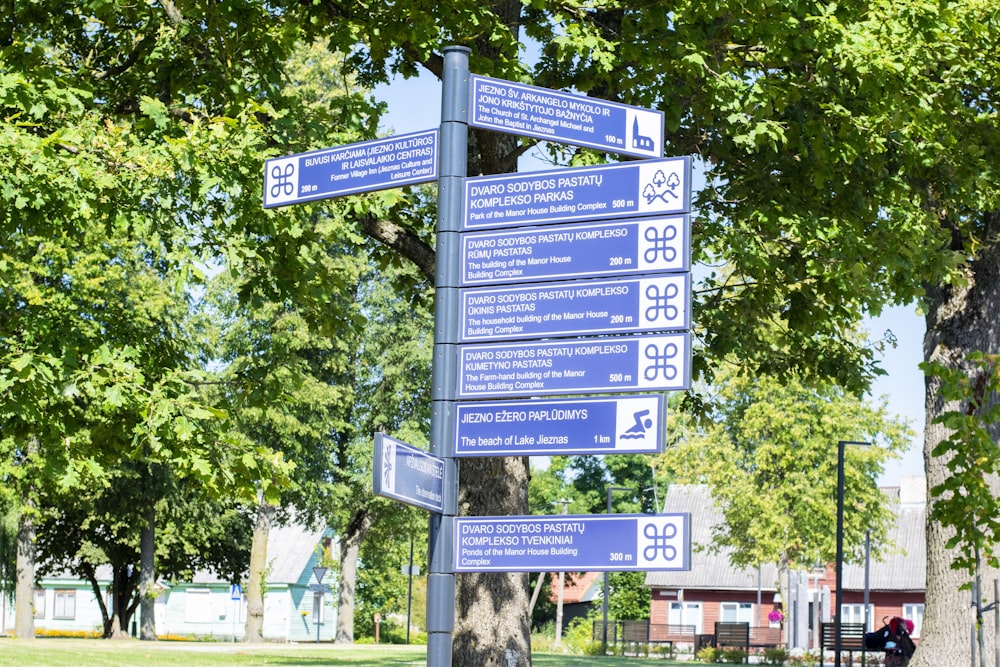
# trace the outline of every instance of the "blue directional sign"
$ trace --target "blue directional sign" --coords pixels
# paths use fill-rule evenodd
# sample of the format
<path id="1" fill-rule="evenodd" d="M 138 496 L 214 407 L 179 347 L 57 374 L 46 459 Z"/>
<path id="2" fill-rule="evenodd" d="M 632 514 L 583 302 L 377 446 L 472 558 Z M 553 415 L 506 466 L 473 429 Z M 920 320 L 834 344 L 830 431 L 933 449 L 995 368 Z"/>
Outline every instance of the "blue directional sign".
<path id="1" fill-rule="evenodd" d="M 470 230 L 509 227 L 526 224 L 538 224 L 685 213 L 690 211 L 691 160 L 687 156 L 656 160 L 646 160 L 598 166 L 470 178 L 465 181 L 462 230 Z"/>
<path id="2" fill-rule="evenodd" d="M 663 451 L 666 408 L 664 395 L 646 395 L 602 398 L 590 398 L 460 403 L 456 405 L 456 439 L 453 456 L 587 455 L 591 454 L 658 453 Z"/>
<path id="3" fill-rule="evenodd" d="M 266 160 L 265 164 L 264 207 L 269 208 L 328 198 L 432 181 L 438 178 L 438 130 L 430 130 Z"/>
<path id="4" fill-rule="evenodd" d="M 459 398 L 487 398 L 581 393 L 683 390 L 690 388 L 690 335 L 683 333 L 587 339 L 579 341 L 547 341 L 531 343 L 501 343 L 459 346 L 459 373 L 457 393 Z"/>
<path id="5" fill-rule="evenodd" d="M 373 468 L 373 489 L 375 494 L 394 499 L 401 502 L 439 513 L 443 513 L 443 504 L 444 464 L 443 459 L 413 446 L 380 433 L 376 433 Z"/>
<path id="6" fill-rule="evenodd" d="M 473 75 L 470 79 L 471 95 L 469 125 L 476 127 L 623 154 L 649 158 L 661 157 L 663 153 L 663 112 L 502 80 Z"/>
<path id="7" fill-rule="evenodd" d="M 589 224 L 566 224 L 555 227 L 532 227 L 506 231 L 469 232 L 461 235 L 462 257 L 461 286 L 519 283 L 548 280 L 686 271 L 690 270 L 690 224 L 689 215 L 670 217 L 659 217 Z"/>
<path id="8" fill-rule="evenodd" d="M 460 342 L 466 342 L 651 331 L 682 330 L 690 327 L 690 301 L 689 272 L 649 278 L 545 283 L 523 286 L 473 288 L 461 290 L 462 308 Z"/>
<path id="9" fill-rule="evenodd" d="M 599 571 L 688 571 L 691 566 L 691 534 L 690 515 L 686 513 L 646 515 L 580 515 L 485 517 L 455 517 L 454 522 L 454 572 L 523 571 L 569 571 L 576 572 Z"/>

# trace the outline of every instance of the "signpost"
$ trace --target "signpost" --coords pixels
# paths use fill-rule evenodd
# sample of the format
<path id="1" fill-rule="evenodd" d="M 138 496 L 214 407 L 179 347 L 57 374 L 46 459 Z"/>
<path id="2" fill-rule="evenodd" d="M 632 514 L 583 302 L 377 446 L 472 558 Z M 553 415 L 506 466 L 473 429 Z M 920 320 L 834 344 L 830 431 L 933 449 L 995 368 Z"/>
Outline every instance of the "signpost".
<path id="1" fill-rule="evenodd" d="M 628 333 L 687 329 L 690 325 L 689 274 L 685 273 L 642 279 L 548 283 L 526 286 L 467 289 L 462 291 L 462 323 L 461 338 L 463 342 L 594 334 Z"/>
<path id="2" fill-rule="evenodd" d="M 666 410 L 666 401 L 663 395 L 537 400 L 511 400 L 499 402 L 478 402 L 462 403 L 457 406 L 455 456 L 575 455 L 658 453 L 663 451 Z"/>
<path id="3" fill-rule="evenodd" d="M 314 622 L 316 625 L 316 643 L 320 643 L 320 632 L 323 621 L 323 606 L 324 602 L 323 597 L 330 589 L 329 585 L 321 583 L 328 568 L 320 566 L 314 566 L 313 571 L 317 583 L 308 585 L 308 589 L 316 595 L 314 599 Z"/>
<path id="4" fill-rule="evenodd" d="M 469 121 L 470 126 L 646 158 L 661 157 L 663 148 L 663 116 L 662 112 L 549 89 L 475 75 L 470 76 L 471 95 Z"/>
<path id="5" fill-rule="evenodd" d="M 551 227 L 530 227 L 513 230 L 476 232 L 462 234 L 462 286 L 518 283 L 563 279 L 690 271 L 690 216 L 684 216 L 644 218 L 589 224 L 567 224 Z"/>
<path id="6" fill-rule="evenodd" d="M 325 149 L 267 160 L 265 164 L 264 207 L 269 208 L 432 181 L 438 179 L 438 130 L 430 130 Z"/>
<path id="7" fill-rule="evenodd" d="M 233 617 L 232 640 L 234 644 L 236 641 L 236 625 L 239 614 L 239 606 L 242 599 L 242 589 L 240 584 L 231 584 L 231 599 L 233 602 Z"/>
<path id="8" fill-rule="evenodd" d="M 373 489 L 375 494 L 390 498 L 434 512 L 442 513 L 443 509 L 444 463 L 441 458 L 413 446 L 380 433 L 376 433 L 373 468 Z"/>
<path id="9" fill-rule="evenodd" d="M 681 390 L 690 387 L 690 338 L 687 332 L 671 334 L 620 337 L 575 341 L 553 341 L 459 346 L 458 398 L 486 398 L 603 392 L 616 393 L 649 390 Z"/>
<path id="10" fill-rule="evenodd" d="M 690 514 L 682 513 L 647 515 L 583 515 L 480 517 L 455 517 L 454 563 L 456 572 L 522 571 L 554 572 L 690 570 L 691 542 Z"/>
<path id="11" fill-rule="evenodd" d="M 438 184 L 437 270 L 435 278 L 435 332 L 429 453 L 380 433 L 375 436 L 373 492 L 430 511 L 427 586 L 427 665 L 450 666 L 455 618 L 455 572 L 688 569 L 690 561 L 690 518 L 686 515 L 547 517 L 457 517 L 458 479 L 457 456 L 661 452 L 666 404 L 662 396 L 459 403 L 458 399 L 544 396 L 554 394 L 681 390 L 690 387 L 691 333 L 635 334 L 690 328 L 690 158 L 662 158 L 663 116 L 661 112 L 469 74 L 469 48 L 451 46 L 444 48 L 441 128 L 267 160 L 265 165 L 264 208 L 270 208 L 436 180 Z M 466 179 L 469 125 L 648 159 L 621 164 Z M 474 342 L 582 335 L 604 336 L 577 340 L 470 344 Z M 323 594 L 329 590 L 316 571 L 316 623 L 319 642 Z M 460 233 L 538 225 L 510 232 Z"/>
<path id="12" fill-rule="evenodd" d="M 597 166 L 481 177 L 466 179 L 462 226 L 463 231 L 531 224 L 543 225 L 563 222 L 686 213 L 690 210 L 690 182 L 691 160 L 687 156 L 655 160 L 646 160 Z"/>

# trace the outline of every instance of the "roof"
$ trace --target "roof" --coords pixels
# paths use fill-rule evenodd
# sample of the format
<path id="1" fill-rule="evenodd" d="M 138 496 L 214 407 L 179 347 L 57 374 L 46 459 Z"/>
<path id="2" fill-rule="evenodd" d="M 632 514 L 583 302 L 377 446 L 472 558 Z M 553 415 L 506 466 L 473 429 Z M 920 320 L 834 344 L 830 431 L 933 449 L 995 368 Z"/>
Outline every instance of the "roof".
<path id="1" fill-rule="evenodd" d="M 729 563 L 729 548 L 715 553 L 708 553 L 704 550 L 712 541 L 712 528 L 722 521 L 721 514 L 714 505 L 708 485 L 670 485 L 663 509 L 665 513 L 688 512 L 691 516 L 692 551 L 691 570 L 684 572 L 659 571 L 647 573 L 646 586 L 658 588 L 678 588 L 720 590 L 758 590 L 757 568 L 737 569 Z M 924 591 L 926 576 L 926 546 L 924 528 L 925 509 L 923 504 L 891 502 L 897 518 L 890 527 L 887 538 L 895 546 L 882 562 L 872 561 L 870 565 L 869 590 L 894 591 Z M 864 565 L 845 565 L 843 572 L 844 590 L 864 591 Z M 773 563 L 760 566 L 760 590 L 774 591 L 777 578 L 777 568 Z"/>
<path id="2" fill-rule="evenodd" d="M 600 597 L 602 581 L 602 572 L 587 572 L 585 573 L 566 573 L 564 579 L 563 602 L 568 604 L 592 601 Z M 550 585 L 550 599 L 555 602 L 558 597 L 558 582 L 557 575 L 553 574 Z"/>
<path id="3" fill-rule="evenodd" d="M 707 485 L 685 485 L 673 484 L 668 489 L 663 509 L 663 513 L 689 513 L 691 518 L 692 566 L 689 571 L 656 571 L 647 573 L 646 585 L 652 587 L 721 590 L 757 590 L 759 581 L 761 590 L 776 591 L 777 569 L 773 564 L 761 565 L 759 578 L 757 568 L 736 569 L 729 562 L 729 550 L 723 550 L 717 553 L 709 553 L 704 549 L 712 543 L 711 528 L 721 522 L 721 515 L 714 505 Z"/>
<path id="4" fill-rule="evenodd" d="M 314 529 L 293 523 L 286 526 L 273 525 L 270 530 L 267 544 L 268 584 L 294 584 L 303 580 L 303 573 L 316 555 L 316 549 L 324 533 L 324 529 Z M 203 570 L 195 573 L 192 583 L 199 584 L 224 583 L 215 573 Z M 306 581 L 312 574 L 311 569 L 305 577 Z"/>
<path id="5" fill-rule="evenodd" d="M 286 526 L 273 525 L 269 532 L 267 547 L 267 560 L 269 567 L 267 579 L 269 584 L 285 584 L 306 583 L 312 575 L 311 570 L 305 571 L 316 555 L 317 547 L 324 535 L 326 529 L 315 529 L 292 523 Z M 198 570 L 189 583 L 206 585 L 211 584 L 229 584 L 210 570 Z M 96 572 L 97 580 L 106 582 L 112 580 L 112 568 L 106 564 L 98 567 Z M 63 579 L 78 579 L 75 574 L 65 571 L 54 575 L 50 578 Z M 159 584 L 169 586 L 169 582 L 160 579 Z"/>

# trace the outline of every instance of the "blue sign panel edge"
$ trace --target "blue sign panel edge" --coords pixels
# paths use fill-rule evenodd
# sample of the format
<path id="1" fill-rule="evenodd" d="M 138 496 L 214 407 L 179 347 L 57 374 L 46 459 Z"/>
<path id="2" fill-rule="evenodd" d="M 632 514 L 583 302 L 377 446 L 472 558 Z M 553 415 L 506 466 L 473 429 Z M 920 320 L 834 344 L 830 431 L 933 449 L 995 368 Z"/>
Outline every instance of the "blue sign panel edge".
<path id="1" fill-rule="evenodd" d="M 345 196 L 431 182 L 438 180 L 439 158 L 439 129 L 431 129 L 348 144 L 266 159 L 263 169 L 265 169 L 264 190 L 262 194 L 263 208 L 269 209 Z M 268 185 L 267 171 L 269 163 L 293 159 L 298 160 L 309 156 L 358 147 L 376 145 L 382 143 L 407 139 L 432 134 L 435 155 L 432 172 L 428 174 L 389 182 L 383 182 L 374 186 L 366 184 L 330 191 L 296 197 L 292 199 L 275 203 L 267 203 L 266 189 Z"/>
<path id="2" fill-rule="evenodd" d="M 663 129 L 665 114 L 660 110 L 645 108 L 552 89 L 474 74 L 470 76 L 470 107 L 469 122 L 470 126 L 520 136 L 526 136 L 556 143 L 561 143 L 596 149 L 606 152 L 637 157 L 658 159 L 663 157 Z M 631 111 L 657 116 L 659 127 L 659 139 L 657 143 L 656 154 L 650 155 L 649 151 L 633 151 L 624 146 L 610 143 L 567 138 L 529 130 L 523 128 L 515 129 L 500 128 L 492 124 L 479 122 L 474 109 L 477 82 L 486 82 L 535 92 L 556 97 L 578 99 L 587 103 L 621 110 L 626 112 Z"/>
<path id="3" fill-rule="evenodd" d="M 691 514 L 687 512 L 674 512 L 672 513 L 603 515 L 557 515 L 541 516 L 537 515 L 517 516 L 475 517 L 454 517 L 454 541 L 452 547 L 452 572 L 538 572 L 562 570 L 567 571 L 687 571 L 691 570 L 692 538 Z M 681 536 L 682 555 L 681 564 L 676 567 L 624 567 L 625 563 L 610 565 L 597 562 L 585 562 L 560 560 L 553 562 L 524 565 L 506 563 L 495 566 L 473 565 L 463 566 L 459 563 L 460 551 L 463 547 L 461 536 L 462 524 L 485 523 L 521 522 L 544 523 L 581 521 L 589 523 L 603 522 L 608 523 L 655 519 L 680 518 L 684 530 Z"/>
<path id="4" fill-rule="evenodd" d="M 373 494 L 388 498 L 433 512 L 438 513 L 443 512 L 443 502 L 436 503 L 391 492 L 384 488 L 380 473 L 384 466 L 383 453 L 383 441 L 387 439 L 393 442 L 397 448 L 401 448 L 411 455 L 422 456 L 438 462 L 441 458 L 404 442 L 381 433 L 376 433 L 373 456 Z"/>
<path id="5" fill-rule="evenodd" d="M 460 287 L 474 287 L 494 285 L 521 284 L 587 278 L 651 275 L 691 272 L 691 215 L 687 213 L 677 214 L 658 214 L 632 217 L 623 219 L 592 220 L 579 220 L 547 225 L 535 224 L 520 225 L 515 228 L 479 229 L 462 233 L 463 269 L 460 276 Z M 680 222 L 681 238 L 678 244 L 681 252 L 680 262 L 673 268 L 651 268 L 623 262 L 619 265 L 602 268 L 583 271 L 574 271 L 571 266 L 564 271 L 546 273 L 541 275 L 497 276 L 489 278 L 469 278 L 468 259 L 470 241 L 533 234 L 554 233 L 564 231 L 574 233 L 592 230 L 608 230 L 624 226 L 636 226 L 658 222 L 671 222 L 676 220 Z"/>
<path id="6" fill-rule="evenodd" d="M 691 372 L 692 346 L 691 335 L 689 331 L 664 334 L 633 334 L 603 338 L 556 339 L 549 340 L 488 343 L 467 343 L 459 346 L 459 371 L 457 397 L 462 400 L 511 398 L 518 397 L 599 393 L 613 394 L 657 391 L 688 390 L 691 385 Z M 588 384 L 584 386 L 575 385 L 552 388 L 541 387 L 533 384 L 515 389 L 499 389 L 492 387 L 485 388 L 485 392 L 465 389 L 462 375 L 465 369 L 462 356 L 464 350 L 481 350 L 490 352 L 514 348 L 536 348 L 550 346 L 564 346 L 626 343 L 668 339 L 679 338 L 684 347 L 683 354 L 683 374 L 677 382 L 663 383 L 657 385 L 631 384 L 621 386 L 609 384 Z"/>
<path id="7" fill-rule="evenodd" d="M 688 156 L 674 156 L 652 159 L 548 170 L 473 177 L 466 178 L 463 186 L 465 202 L 461 222 L 461 232 L 492 229 L 519 228 L 527 225 L 540 226 L 562 223 L 659 216 L 672 216 L 690 213 L 691 205 L 691 192 L 692 158 Z M 577 176 L 589 171 L 599 170 L 636 169 L 640 166 L 647 166 L 680 161 L 686 186 L 683 193 L 684 201 L 679 208 L 667 211 L 633 211 L 612 209 L 601 212 L 589 211 L 567 215 L 548 215 L 544 219 L 520 220 L 507 221 L 502 219 L 481 221 L 471 224 L 469 220 L 469 198 L 470 188 L 487 183 L 499 183 L 513 180 L 522 181 Z"/>
<path id="8" fill-rule="evenodd" d="M 466 306 L 466 300 L 476 297 L 485 298 L 499 294 L 531 294 L 547 291 L 560 290 L 569 292 L 575 289 L 597 289 L 624 285 L 637 289 L 645 283 L 678 279 L 684 284 L 678 295 L 682 311 L 682 318 L 674 324 L 643 323 L 639 311 L 624 313 L 615 312 L 615 299 L 610 299 L 610 304 L 602 303 L 601 307 L 608 308 L 603 319 L 616 321 L 618 323 L 587 324 L 575 325 L 575 320 L 560 326 L 553 325 L 547 330 L 539 329 L 552 313 L 542 313 L 542 320 L 535 323 L 537 329 L 517 332 L 469 334 L 469 329 L 476 327 L 482 330 L 489 327 L 471 324 L 471 316 L 464 310 L 461 318 L 460 343 L 573 338 L 582 336 L 627 333 L 671 332 L 689 330 L 691 323 L 691 289 L 689 273 L 665 273 L 648 276 L 636 276 L 618 277 L 607 280 L 558 281 L 515 285 L 488 286 L 462 289 L 462 304 Z M 514 314 L 505 319 L 517 319 Z M 594 318 L 581 318 L 586 322 Z M 515 328 L 508 324 L 507 329 Z M 536 305 L 533 300 L 529 305 Z"/>
<path id="9" fill-rule="evenodd" d="M 613 454 L 647 454 L 662 453 L 665 448 L 665 436 L 667 413 L 666 395 L 661 394 L 634 395 L 546 399 L 514 399 L 503 401 L 461 402 L 456 405 L 455 416 L 455 439 L 452 456 L 463 457 L 538 455 L 590 455 Z M 541 410 L 551 407 L 614 403 L 616 408 L 622 403 L 638 401 L 655 401 L 658 408 L 658 419 L 645 427 L 652 429 L 653 446 L 633 449 L 618 448 L 614 437 L 607 447 L 556 446 L 503 444 L 475 450 L 464 447 L 460 444 L 463 429 L 461 420 L 464 413 L 485 408 L 498 411 Z M 508 434 L 512 444 L 517 434 Z"/>

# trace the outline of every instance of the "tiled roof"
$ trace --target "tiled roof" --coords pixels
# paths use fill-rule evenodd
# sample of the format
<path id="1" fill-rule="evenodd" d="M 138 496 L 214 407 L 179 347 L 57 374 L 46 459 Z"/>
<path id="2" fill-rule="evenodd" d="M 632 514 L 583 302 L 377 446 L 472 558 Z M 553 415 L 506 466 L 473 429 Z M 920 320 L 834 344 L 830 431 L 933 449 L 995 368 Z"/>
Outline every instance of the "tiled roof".
<path id="1" fill-rule="evenodd" d="M 589 572 L 585 573 L 566 573 L 564 579 L 563 602 L 569 604 L 583 602 L 589 602 L 599 597 L 598 593 L 601 589 L 602 573 L 598 572 Z M 558 582 L 557 575 L 553 574 L 551 578 L 550 599 L 554 602 L 558 598 L 557 590 Z"/>
<path id="2" fill-rule="evenodd" d="M 756 568 L 739 570 L 730 565 L 727 549 L 714 554 L 703 549 L 712 542 L 711 529 L 723 519 L 714 505 L 707 485 L 670 485 L 663 509 L 665 513 L 687 512 L 691 514 L 693 552 L 691 570 L 686 572 L 648 572 L 646 579 L 647 587 L 722 590 L 758 590 L 758 574 Z M 891 502 L 898 518 L 890 528 L 888 538 L 896 546 L 883 562 L 872 561 L 870 565 L 870 589 L 886 591 L 923 591 L 925 586 L 925 553 L 924 504 L 903 504 Z M 844 590 L 860 590 L 864 588 L 864 565 L 844 565 Z M 764 564 L 760 569 L 760 589 L 766 591 L 774 591 L 778 572 L 774 564 Z"/>

